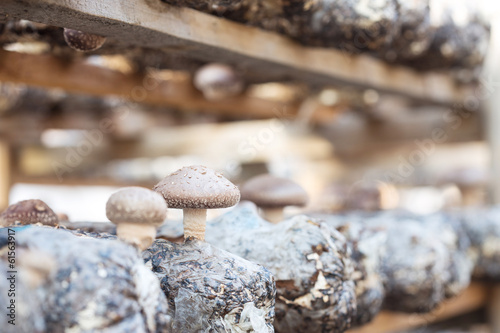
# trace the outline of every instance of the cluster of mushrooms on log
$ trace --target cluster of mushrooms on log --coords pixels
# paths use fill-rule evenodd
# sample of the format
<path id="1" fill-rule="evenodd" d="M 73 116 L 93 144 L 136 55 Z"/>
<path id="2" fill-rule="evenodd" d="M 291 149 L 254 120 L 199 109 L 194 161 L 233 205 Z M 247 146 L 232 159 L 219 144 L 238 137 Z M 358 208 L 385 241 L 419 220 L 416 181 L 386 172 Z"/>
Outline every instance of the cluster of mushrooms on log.
<path id="1" fill-rule="evenodd" d="M 312 213 L 288 216 L 282 210 L 287 206 L 304 206 L 308 200 L 307 193 L 292 180 L 261 174 L 239 188 L 220 174 L 203 166 L 189 166 L 168 175 L 151 190 L 140 187 L 126 187 L 111 195 L 106 205 L 106 213 L 111 223 L 82 223 L 60 222 L 56 213 L 41 200 L 25 200 L 9 206 L 0 216 L 0 270 L 9 271 L 9 232 L 15 231 L 17 263 L 20 272 L 18 302 L 22 330 L 28 332 L 259 332 L 340 332 L 368 323 L 383 309 L 412 313 L 429 313 L 445 300 L 460 294 L 474 278 L 498 280 L 500 276 L 497 266 L 500 255 L 496 244 L 500 239 L 496 217 L 498 209 L 460 214 L 440 213 L 422 217 L 404 212 L 367 213 L 353 212 L 338 214 Z M 235 206 L 233 209 L 207 222 L 207 210 Z M 183 221 L 167 221 L 167 209 L 183 209 Z M 2 295 L 0 305 L 9 301 Z"/>

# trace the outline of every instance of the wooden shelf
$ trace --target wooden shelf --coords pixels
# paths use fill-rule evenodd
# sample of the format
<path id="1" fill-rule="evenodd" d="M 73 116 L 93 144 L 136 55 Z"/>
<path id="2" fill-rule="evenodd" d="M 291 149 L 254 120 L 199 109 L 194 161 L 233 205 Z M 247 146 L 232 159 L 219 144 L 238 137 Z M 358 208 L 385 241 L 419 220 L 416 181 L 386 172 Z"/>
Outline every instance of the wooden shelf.
<path id="1" fill-rule="evenodd" d="M 134 0 L 126 1 L 118 0 L 96 1 L 64 0 L 3 0 L 0 10 L 0 15 L 10 18 L 20 18 L 53 25 L 77 29 L 110 37 L 120 44 L 162 49 L 167 52 L 176 52 L 198 60 L 226 62 L 235 65 L 247 73 L 262 81 L 295 80 L 308 83 L 315 86 L 336 85 L 345 85 L 363 88 L 371 88 L 408 97 L 416 100 L 438 104 L 451 104 L 460 100 L 467 95 L 468 88 L 458 86 L 449 75 L 434 73 L 420 73 L 411 69 L 399 66 L 391 66 L 384 62 L 365 55 L 355 56 L 347 55 L 338 50 L 304 47 L 286 37 L 185 8 L 175 8 L 162 3 L 158 0 Z"/>
<path id="2" fill-rule="evenodd" d="M 147 74 L 126 74 L 89 64 L 82 59 L 74 59 L 71 63 L 51 55 L 35 55 L 4 51 L 0 50 L 0 81 L 24 84 L 46 88 L 59 88 L 68 92 L 79 93 L 102 97 L 111 96 L 118 96 L 132 101 L 160 106 L 170 107 L 182 110 L 191 110 L 236 118 L 263 119 L 278 117 L 296 117 L 300 110 L 300 103 L 287 103 L 268 100 L 245 95 L 228 98 L 220 101 L 207 100 L 192 84 L 189 78 L 163 78 L 159 74 L 156 78 L 154 72 Z M 323 122 L 336 116 L 342 107 L 329 107 L 316 104 L 311 122 Z M 148 82 L 149 86 L 144 87 L 144 82 Z"/>
<path id="3" fill-rule="evenodd" d="M 372 322 L 362 327 L 350 330 L 345 333 L 385 333 L 398 332 L 427 325 L 473 311 L 481 308 L 487 306 L 489 300 L 490 288 L 486 285 L 476 283 L 472 283 L 461 295 L 444 303 L 433 312 L 426 314 L 408 314 L 385 311 L 381 312 Z"/>

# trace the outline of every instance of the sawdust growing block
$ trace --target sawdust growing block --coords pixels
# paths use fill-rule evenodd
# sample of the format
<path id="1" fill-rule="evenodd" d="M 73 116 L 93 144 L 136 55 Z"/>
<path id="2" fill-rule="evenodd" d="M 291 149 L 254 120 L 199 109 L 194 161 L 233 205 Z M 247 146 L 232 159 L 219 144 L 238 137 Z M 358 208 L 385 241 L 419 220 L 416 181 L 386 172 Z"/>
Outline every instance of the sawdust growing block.
<path id="1" fill-rule="evenodd" d="M 277 332 L 342 332 L 349 328 L 356 312 L 356 300 L 354 283 L 352 279 L 353 265 L 346 239 L 337 231 L 323 223 L 316 222 L 304 216 L 298 216 L 277 224 L 268 223 L 260 218 L 254 204 L 247 203 L 209 222 L 207 236 L 208 241 L 247 259 L 261 264 L 270 270 L 276 278 L 277 293 L 276 302 L 276 317 L 274 325 Z"/>
<path id="2" fill-rule="evenodd" d="M 74 330 L 87 332 L 94 331 L 125 332 L 170 332 L 170 318 L 168 314 L 168 305 L 156 278 L 146 267 L 135 249 L 119 241 L 95 239 L 90 237 L 77 237 L 69 231 L 40 226 L 28 226 L 15 229 L 16 249 L 17 256 L 23 254 L 25 266 L 30 272 L 31 284 L 36 287 L 33 293 L 40 302 L 40 308 L 43 314 L 47 332 L 60 332 Z M 1 240 L 7 239 L 7 229 L 0 230 Z M 7 262 L 7 252 L 2 251 L 1 262 Z M 2 241 L 1 246 L 7 246 L 6 242 Z M 23 261 L 19 261 L 19 265 L 23 265 Z"/>

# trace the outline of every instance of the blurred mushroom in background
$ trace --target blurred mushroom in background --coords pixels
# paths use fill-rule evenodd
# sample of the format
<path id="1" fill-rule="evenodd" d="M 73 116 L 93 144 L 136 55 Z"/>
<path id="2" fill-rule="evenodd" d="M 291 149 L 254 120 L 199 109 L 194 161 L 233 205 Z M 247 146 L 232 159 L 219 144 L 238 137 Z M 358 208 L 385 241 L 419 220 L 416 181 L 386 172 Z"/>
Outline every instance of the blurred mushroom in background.
<path id="1" fill-rule="evenodd" d="M 327 185 L 318 200 L 311 205 L 308 209 L 308 213 L 313 214 L 317 213 L 321 214 L 354 211 L 358 211 L 373 212 L 382 210 L 395 208 L 399 200 L 397 189 L 391 184 L 381 182 L 367 181 L 362 181 L 351 184 L 341 183 L 335 182 Z"/>
<path id="2" fill-rule="evenodd" d="M 211 100 L 221 100 L 241 94 L 244 88 L 244 82 L 235 71 L 233 68 L 228 65 L 217 63 L 210 63 L 199 68 L 194 75 L 193 82 L 196 88 L 201 91 L 206 99 Z"/>
<path id="3" fill-rule="evenodd" d="M 440 175 L 438 173 L 436 181 L 438 185 L 448 185 L 452 184 L 457 186 L 460 191 L 463 206 L 481 206 L 485 203 L 486 190 L 491 178 L 486 170 L 474 167 L 464 167 L 450 170 Z"/>
<path id="4" fill-rule="evenodd" d="M 308 195 L 304 189 L 298 184 L 291 180 L 274 176 L 270 174 L 264 174 L 252 178 L 245 182 L 241 187 L 241 194 L 242 200 L 247 200 L 256 204 L 262 211 L 263 218 L 272 223 L 280 223 L 284 218 L 283 211 L 286 206 L 305 206 L 309 199 Z"/>
<path id="5" fill-rule="evenodd" d="M 56 215 L 60 223 L 69 223 L 70 221 L 68 214 L 61 212 L 57 212 Z"/>
<path id="6" fill-rule="evenodd" d="M 68 46 L 77 51 L 82 52 L 87 52 L 94 51 L 102 47 L 102 46 L 106 41 L 106 37 L 71 29 L 65 28 L 63 34 L 64 38 Z"/>

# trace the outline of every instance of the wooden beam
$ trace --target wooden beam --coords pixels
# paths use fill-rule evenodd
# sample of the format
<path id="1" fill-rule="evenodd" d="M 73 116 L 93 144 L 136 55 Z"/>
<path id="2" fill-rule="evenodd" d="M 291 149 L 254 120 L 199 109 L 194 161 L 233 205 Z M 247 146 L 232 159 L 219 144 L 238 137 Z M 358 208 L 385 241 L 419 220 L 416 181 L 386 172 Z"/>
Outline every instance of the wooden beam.
<path id="1" fill-rule="evenodd" d="M 111 95 L 119 96 L 132 101 L 155 105 L 171 107 L 183 110 L 193 110 L 212 113 L 233 118 L 254 118 L 261 119 L 297 115 L 299 105 L 261 99 L 243 95 L 219 101 L 207 101 L 200 92 L 195 89 L 188 77 L 179 77 L 165 78 L 153 73 L 141 75 L 125 74 L 86 63 L 83 59 L 78 59 L 68 62 L 51 55 L 33 55 L 4 51 L 0 51 L 0 81 L 25 84 L 47 88 L 60 88 L 66 91 L 104 97 Z M 338 108 L 319 106 L 313 115 L 313 121 L 319 122 L 326 121 L 336 116 Z"/>
<path id="2" fill-rule="evenodd" d="M 485 72 L 489 74 L 488 80 L 493 83 L 493 87 L 486 87 L 494 90 L 489 92 L 488 100 L 484 104 L 486 119 L 486 128 L 488 141 L 491 153 L 491 181 L 489 188 L 489 195 L 490 203 L 496 205 L 500 204 L 500 177 L 498 177 L 500 170 L 500 115 L 499 111 L 500 103 L 500 92 L 498 86 L 498 82 L 500 82 L 500 65 L 497 60 L 500 55 L 500 14 L 496 13 L 496 18 L 492 20 L 490 44 L 485 68 Z M 500 286 L 495 286 L 492 291 L 488 311 L 489 320 L 492 333 L 500 333 Z"/>
<path id="3" fill-rule="evenodd" d="M 77 177 L 69 178 L 65 178 L 60 182 L 56 176 L 51 177 L 51 176 L 38 177 L 28 176 L 18 173 L 14 174 L 12 179 L 14 183 L 20 183 L 42 185 L 49 185 L 72 186 L 108 186 L 117 187 L 136 186 L 140 186 L 148 188 L 152 188 L 156 183 L 155 181 L 147 182 L 130 181 L 126 181 L 112 180 L 108 178 L 75 178 Z"/>
<path id="4" fill-rule="evenodd" d="M 9 200 L 9 195 L 11 183 L 11 153 L 10 148 L 7 142 L 0 140 L 0 212 L 4 210 L 8 206 Z"/>
<path id="5" fill-rule="evenodd" d="M 451 103 L 462 100 L 467 94 L 464 87 L 458 87 L 449 75 L 434 73 L 420 73 L 414 70 L 399 66 L 393 66 L 365 55 L 355 56 L 343 54 L 340 50 L 305 47 L 279 34 L 265 31 L 185 8 L 177 8 L 169 6 L 157 0 L 134 0 L 126 1 L 118 0 L 96 1 L 66 0 L 2 0 L 0 14 L 10 18 L 20 18 L 53 25 L 77 29 L 99 34 L 113 38 L 119 43 L 143 47 L 160 48 L 167 51 L 178 52 L 199 60 L 226 62 L 236 65 L 249 75 L 258 77 L 263 81 L 296 80 L 319 86 L 330 85 L 347 85 L 362 88 L 372 88 L 413 98 L 419 100 L 435 103 Z"/>
<path id="6" fill-rule="evenodd" d="M 362 327 L 350 330 L 346 333 L 385 333 L 405 331 L 414 328 L 434 323 L 479 309 L 487 304 L 489 297 L 489 289 L 486 285 L 482 285 L 477 283 L 472 283 L 461 295 L 444 303 L 436 310 L 428 314 L 408 314 L 383 311 L 370 323 Z"/>
<path id="7" fill-rule="evenodd" d="M 500 57 L 500 24 L 497 19 L 492 21 L 491 34 L 491 43 L 489 49 L 486 66 L 486 71 L 489 75 L 489 79 L 493 85 L 487 89 L 495 89 L 489 92 L 488 100 L 483 105 L 486 117 L 486 127 L 488 142 L 490 146 L 491 154 L 491 174 L 496 176 L 491 179 L 490 191 L 492 204 L 500 204 L 500 177 L 497 176 L 500 174 L 500 115 L 499 111 L 500 105 L 500 88 L 497 86 L 500 81 L 500 65 L 497 58 Z"/>

